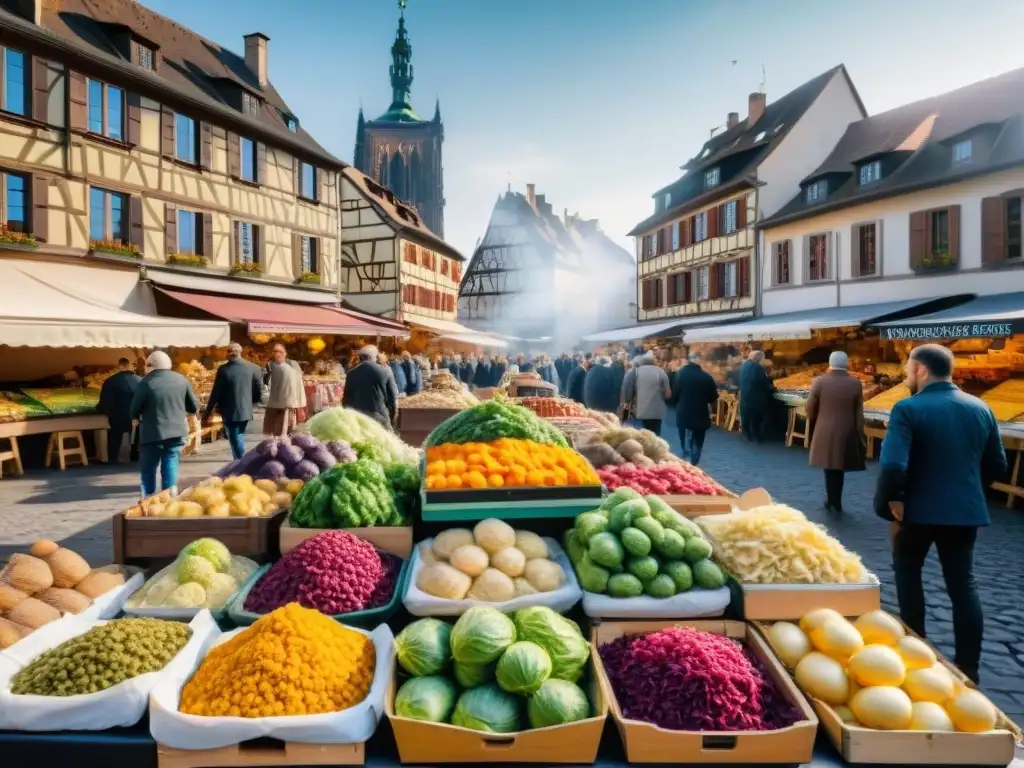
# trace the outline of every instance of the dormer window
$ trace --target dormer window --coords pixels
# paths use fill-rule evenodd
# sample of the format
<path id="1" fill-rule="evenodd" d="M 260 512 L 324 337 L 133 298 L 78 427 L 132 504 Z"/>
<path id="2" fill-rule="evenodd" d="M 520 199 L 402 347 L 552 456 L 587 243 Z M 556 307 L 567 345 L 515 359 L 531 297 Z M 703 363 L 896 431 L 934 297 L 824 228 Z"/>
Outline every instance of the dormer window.
<path id="1" fill-rule="evenodd" d="M 283 112 L 282 118 L 288 130 L 292 132 L 296 132 L 298 123 L 297 124 L 297 120 L 294 116 L 284 113 Z"/>
<path id="2" fill-rule="evenodd" d="M 860 186 L 871 184 L 881 179 L 881 162 L 877 160 L 860 165 L 858 176 Z"/>
<path id="3" fill-rule="evenodd" d="M 663 202 L 663 206 L 666 210 L 671 206 L 672 202 L 672 196 L 671 192 L 664 193 Z"/>
<path id="4" fill-rule="evenodd" d="M 806 187 L 805 194 L 806 204 L 813 204 L 821 201 L 825 199 L 827 195 L 827 182 L 823 179 L 812 183 Z"/>
<path id="5" fill-rule="evenodd" d="M 137 44 L 137 63 L 141 68 L 152 70 L 154 69 L 154 52 L 152 48 L 141 44 Z"/>
<path id="6" fill-rule="evenodd" d="M 253 117 L 258 117 L 259 113 L 259 99 L 248 93 L 242 93 L 242 112 Z"/>
<path id="7" fill-rule="evenodd" d="M 953 147 L 953 162 L 958 163 L 968 161 L 972 158 L 972 142 L 969 138 L 955 143 Z"/>
<path id="8" fill-rule="evenodd" d="M 704 182 L 705 188 L 711 188 L 717 186 L 720 182 L 720 170 L 717 166 L 705 172 L 704 177 Z"/>
<path id="9" fill-rule="evenodd" d="M 709 147 L 705 147 L 700 154 L 698 158 L 698 159 L 702 159 L 708 156 L 710 152 L 710 148 Z"/>

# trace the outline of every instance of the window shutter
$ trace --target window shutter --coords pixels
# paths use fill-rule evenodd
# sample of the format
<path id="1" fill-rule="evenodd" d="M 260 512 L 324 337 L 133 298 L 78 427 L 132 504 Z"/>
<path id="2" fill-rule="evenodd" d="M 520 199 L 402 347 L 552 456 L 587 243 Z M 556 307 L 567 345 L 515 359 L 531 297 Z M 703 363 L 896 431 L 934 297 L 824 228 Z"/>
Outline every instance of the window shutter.
<path id="1" fill-rule="evenodd" d="M 719 226 L 718 207 L 712 207 L 707 212 L 707 236 L 709 239 L 718 236 L 719 232 Z"/>
<path id="2" fill-rule="evenodd" d="M 927 211 L 918 211 L 910 214 L 909 240 L 910 262 L 911 268 L 920 267 L 927 253 L 928 245 L 928 229 L 929 215 Z"/>
<path id="3" fill-rule="evenodd" d="M 241 247 L 240 243 L 241 239 L 241 223 L 237 221 L 233 221 L 231 230 L 232 234 L 232 264 L 239 264 L 242 260 Z"/>
<path id="4" fill-rule="evenodd" d="M 212 213 L 205 213 L 201 215 L 202 255 L 208 259 L 212 264 L 214 254 L 213 249 L 213 238 Z"/>
<path id="5" fill-rule="evenodd" d="M 175 124 L 173 111 L 164 105 L 161 112 L 161 151 L 164 156 L 174 157 Z"/>
<path id="6" fill-rule="evenodd" d="M 736 201 L 737 210 L 736 219 L 737 229 L 741 230 L 745 228 L 747 224 L 746 216 L 747 218 L 747 199 L 745 195 Z"/>
<path id="7" fill-rule="evenodd" d="M 693 271 L 684 272 L 683 302 L 689 302 L 693 301 Z"/>
<path id="8" fill-rule="evenodd" d="M 200 123 L 200 140 L 201 146 L 200 157 L 201 167 L 208 170 L 212 169 L 213 159 L 213 144 L 212 125 L 208 122 L 204 121 Z"/>
<path id="9" fill-rule="evenodd" d="M 87 125 L 87 86 L 86 79 L 83 73 L 75 71 L 70 71 L 69 76 L 70 129 L 86 131 Z"/>
<path id="10" fill-rule="evenodd" d="M 165 204 L 165 250 L 167 254 L 176 254 L 178 249 L 177 238 L 177 209 L 169 204 Z"/>
<path id="11" fill-rule="evenodd" d="M 317 200 L 323 203 L 329 203 L 328 184 L 328 173 L 323 169 L 317 168 L 315 174 L 317 186 Z"/>
<path id="12" fill-rule="evenodd" d="M 31 199 L 32 211 L 31 230 L 37 241 L 44 243 L 48 242 L 49 192 L 51 177 L 47 175 L 32 175 Z"/>
<path id="13" fill-rule="evenodd" d="M 1005 260 L 1007 252 L 1007 231 L 1006 213 L 1007 199 L 999 197 L 982 199 L 982 267 L 989 267 L 997 266 Z"/>
<path id="14" fill-rule="evenodd" d="M 299 197 L 301 190 L 300 184 L 301 162 L 298 157 L 293 156 L 292 161 L 293 166 L 292 170 L 294 194 Z"/>
<path id="15" fill-rule="evenodd" d="M 228 173 L 230 177 L 237 178 L 241 178 L 241 166 L 240 139 L 238 133 L 229 132 L 227 141 L 228 161 Z"/>
<path id="16" fill-rule="evenodd" d="M 680 223 L 680 237 L 681 247 L 687 247 L 692 244 L 691 221 L 690 219 L 683 219 Z"/>
<path id="17" fill-rule="evenodd" d="M 811 281 L 813 277 L 810 271 L 811 258 L 810 243 L 810 236 L 805 234 L 802 238 L 802 256 L 803 282 L 806 283 Z M 791 262 L 791 269 L 790 282 L 794 283 L 795 279 L 792 273 L 792 259 Z"/>
<path id="18" fill-rule="evenodd" d="M 711 264 L 709 270 L 709 286 L 708 299 L 716 299 L 720 297 L 720 272 L 721 264 Z"/>
<path id="19" fill-rule="evenodd" d="M 664 284 L 663 279 L 659 277 L 655 281 L 655 308 L 661 308 L 664 304 Z"/>
<path id="20" fill-rule="evenodd" d="M 697 240 L 697 221 L 696 216 L 688 218 L 688 236 L 689 244 L 694 244 Z"/>
<path id="21" fill-rule="evenodd" d="M 829 232 L 826 238 L 826 252 L 825 273 L 826 279 L 833 280 L 836 276 L 837 263 L 832 263 L 838 261 L 839 245 L 839 231 Z"/>
<path id="22" fill-rule="evenodd" d="M 261 184 L 266 184 L 267 180 L 267 145 L 261 142 L 256 145 L 256 181 Z"/>
<path id="23" fill-rule="evenodd" d="M 144 253 L 144 220 L 143 201 L 141 197 L 132 195 L 129 199 L 129 222 L 130 228 L 129 239 L 130 243 Z"/>
<path id="24" fill-rule="evenodd" d="M 126 95 L 127 111 L 127 139 L 130 144 L 137 146 L 141 143 L 141 98 L 139 94 L 134 92 L 128 92 Z"/>
<path id="25" fill-rule="evenodd" d="M 854 224 L 851 228 L 851 242 L 850 247 L 851 273 L 852 277 L 856 278 L 861 276 L 860 269 L 860 236 L 861 224 Z"/>
<path id="26" fill-rule="evenodd" d="M 300 234 L 293 232 L 291 236 L 292 272 L 297 279 L 302 275 Z"/>
<path id="27" fill-rule="evenodd" d="M 751 295 L 750 264 L 750 256 L 739 259 L 738 265 L 738 277 L 739 287 L 738 294 L 745 297 Z"/>
<path id="28" fill-rule="evenodd" d="M 883 276 L 883 246 L 884 238 L 883 219 L 875 220 L 875 271 L 874 276 L 879 277 Z"/>
<path id="29" fill-rule="evenodd" d="M 31 115 L 35 120 L 45 123 L 49 123 L 48 108 L 49 95 L 48 84 L 48 66 L 46 60 L 37 56 L 32 56 L 31 82 L 32 86 L 32 96 Z"/>
<path id="30" fill-rule="evenodd" d="M 949 206 L 948 213 L 949 223 L 950 256 L 954 265 L 959 267 L 960 245 L 960 205 Z"/>

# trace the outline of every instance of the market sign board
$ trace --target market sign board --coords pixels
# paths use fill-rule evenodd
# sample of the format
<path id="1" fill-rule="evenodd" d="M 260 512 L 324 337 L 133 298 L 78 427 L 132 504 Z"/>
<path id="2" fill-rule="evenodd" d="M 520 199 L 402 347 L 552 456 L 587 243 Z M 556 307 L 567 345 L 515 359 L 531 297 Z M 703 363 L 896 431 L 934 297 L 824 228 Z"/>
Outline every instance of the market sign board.
<path id="1" fill-rule="evenodd" d="M 908 325 L 881 327 L 883 339 L 911 341 L 924 340 L 945 340 L 969 338 L 982 338 L 1005 337 L 1024 332 L 1024 319 L 1014 319 L 1007 322 L 954 322 Z"/>

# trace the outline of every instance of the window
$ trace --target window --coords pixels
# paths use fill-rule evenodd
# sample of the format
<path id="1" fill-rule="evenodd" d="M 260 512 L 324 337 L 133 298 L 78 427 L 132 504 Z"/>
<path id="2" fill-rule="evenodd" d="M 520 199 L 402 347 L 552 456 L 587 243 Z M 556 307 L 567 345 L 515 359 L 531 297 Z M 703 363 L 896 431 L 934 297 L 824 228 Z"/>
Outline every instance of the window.
<path id="1" fill-rule="evenodd" d="M 703 159 L 708 156 L 710 152 L 710 148 L 709 147 L 705 147 L 702 151 L 698 157 L 698 159 Z"/>
<path id="2" fill-rule="evenodd" d="M 704 177 L 704 184 L 706 188 L 710 188 L 716 186 L 720 183 L 720 168 L 715 167 L 705 172 Z"/>
<path id="3" fill-rule="evenodd" d="M 807 281 L 813 281 L 827 280 L 830 276 L 829 255 L 828 243 L 830 234 L 811 235 L 808 239 L 808 264 Z"/>
<path id="4" fill-rule="evenodd" d="M 196 144 L 197 146 L 196 124 L 193 119 L 177 112 L 175 118 L 175 158 L 188 163 L 196 163 L 197 159 Z"/>
<path id="5" fill-rule="evenodd" d="M 945 209 L 932 212 L 930 224 L 931 248 L 933 255 L 944 254 L 948 254 L 950 249 L 949 211 Z"/>
<path id="6" fill-rule="evenodd" d="M 259 181 L 258 176 L 256 143 L 252 140 L 244 137 L 240 137 L 240 145 L 241 161 L 240 166 L 241 178 L 246 181 L 255 182 Z"/>
<path id="7" fill-rule="evenodd" d="M 26 176 L 10 173 L 2 174 L 3 185 L 0 189 L 2 193 L 2 210 L 0 210 L 0 228 L 13 232 L 28 234 L 30 230 L 28 195 L 28 180 Z"/>
<path id="8" fill-rule="evenodd" d="M 259 114 L 259 99 L 248 93 L 242 93 L 242 108 L 244 113 L 257 118 Z"/>
<path id="9" fill-rule="evenodd" d="M 773 243 L 775 285 L 789 285 L 791 280 L 790 273 L 790 240 Z"/>
<path id="10" fill-rule="evenodd" d="M 738 202 L 734 200 L 727 203 L 723 206 L 722 225 L 722 234 L 727 234 L 735 232 L 738 228 L 737 217 Z"/>
<path id="11" fill-rule="evenodd" d="M 91 187 L 89 193 L 89 236 L 91 242 L 100 242 L 104 241 L 124 243 L 128 241 L 127 200 L 125 195 L 95 187 Z"/>
<path id="12" fill-rule="evenodd" d="M 315 167 L 303 161 L 300 165 L 300 189 L 299 193 L 301 197 L 311 200 L 317 200 L 317 171 Z"/>
<path id="13" fill-rule="evenodd" d="M 911 268 L 916 271 L 921 270 L 926 271 L 956 269 L 959 263 L 960 241 L 960 205 L 954 205 L 941 208 L 910 213 L 909 251 Z M 982 261 L 985 266 L 1004 259 L 1006 252 L 1003 239 L 1004 232 L 992 233 L 990 200 L 986 198 L 983 202 L 982 244 Z M 1005 211 L 997 199 L 995 211 L 1001 222 Z M 998 242 L 993 243 L 994 234 L 998 234 Z"/>
<path id="14" fill-rule="evenodd" d="M 663 201 L 663 205 L 665 209 L 670 208 L 672 201 L 672 196 L 671 192 L 664 193 Z"/>
<path id="15" fill-rule="evenodd" d="M 1021 260 L 1024 255 L 1022 251 L 1022 198 L 1017 197 L 1006 200 L 1007 251 L 1007 260 Z"/>
<path id="16" fill-rule="evenodd" d="M 198 235 L 201 224 L 200 213 L 178 209 L 177 214 L 177 247 L 178 253 L 186 254 L 202 254 Z"/>
<path id="17" fill-rule="evenodd" d="M 3 80 L 3 110 L 24 116 L 28 113 L 26 62 L 25 54 L 9 48 L 2 48 Z"/>
<path id="18" fill-rule="evenodd" d="M 153 70 L 154 68 L 154 53 L 152 48 L 141 44 L 137 44 L 137 64 L 143 68 Z"/>
<path id="19" fill-rule="evenodd" d="M 696 283 L 697 281 L 696 296 L 696 300 L 708 300 L 710 293 L 710 283 L 709 279 L 710 269 L 707 265 L 696 270 Z"/>
<path id="20" fill-rule="evenodd" d="M 118 140 L 123 140 L 124 116 L 124 93 L 122 89 L 108 85 L 90 78 L 87 82 L 87 102 L 88 128 L 90 132 Z"/>
<path id="21" fill-rule="evenodd" d="M 806 187 L 805 195 L 807 204 L 812 204 L 824 200 L 827 195 L 827 181 L 823 180 L 819 180 L 812 183 Z"/>
<path id="22" fill-rule="evenodd" d="M 968 139 L 955 143 L 953 147 L 953 162 L 956 163 L 970 160 L 972 156 L 972 141 Z"/>
<path id="23" fill-rule="evenodd" d="M 415 244 L 406 242 L 403 247 L 403 260 L 408 263 L 415 265 L 419 264 L 417 247 Z"/>
<path id="24" fill-rule="evenodd" d="M 856 225 L 856 233 L 857 263 L 853 266 L 856 270 L 856 276 L 861 277 L 878 275 L 878 228 L 876 223 Z"/>
<path id="25" fill-rule="evenodd" d="M 731 261 L 722 265 L 722 297 L 734 297 L 738 295 L 738 261 Z"/>
<path id="26" fill-rule="evenodd" d="M 300 269 L 303 274 L 308 272 L 315 273 L 319 273 L 319 263 L 318 240 L 317 238 L 304 235 L 300 237 Z"/>
<path id="27" fill-rule="evenodd" d="M 693 225 L 693 238 L 694 242 L 699 242 L 708 238 L 708 228 L 707 213 L 703 212 L 694 216 Z"/>
<path id="28" fill-rule="evenodd" d="M 449 276 L 449 262 L 445 259 L 441 259 L 440 267 L 440 271 L 443 276 Z"/>
<path id="29" fill-rule="evenodd" d="M 293 132 L 297 132 L 297 119 L 293 116 L 286 113 L 282 113 L 282 118 L 288 130 Z"/>
<path id="30" fill-rule="evenodd" d="M 859 185 L 866 185 L 878 181 L 881 177 L 881 162 L 876 160 L 872 162 L 866 163 L 860 166 L 859 171 Z"/>
<path id="31" fill-rule="evenodd" d="M 259 227 L 249 222 L 239 222 L 237 232 L 238 240 L 236 252 L 237 252 L 237 262 L 244 264 L 258 264 L 260 260 L 259 257 Z"/>
<path id="32" fill-rule="evenodd" d="M 661 308 L 663 305 L 663 282 L 661 278 L 656 278 L 647 280 L 642 283 L 642 308 L 646 310 Z"/>
<path id="33" fill-rule="evenodd" d="M 656 255 L 655 251 L 656 243 L 656 236 L 652 234 L 642 237 L 642 254 L 644 258 L 652 258 Z"/>
<path id="34" fill-rule="evenodd" d="M 673 251 L 678 250 L 680 246 L 680 230 L 681 222 L 677 221 L 672 224 L 671 245 Z"/>
<path id="35" fill-rule="evenodd" d="M 671 274 L 667 277 L 667 305 L 677 305 L 685 303 L 691 300 L 689 296 L 689 281 L 690 273 L 686 272 L 680 272 Z"/>

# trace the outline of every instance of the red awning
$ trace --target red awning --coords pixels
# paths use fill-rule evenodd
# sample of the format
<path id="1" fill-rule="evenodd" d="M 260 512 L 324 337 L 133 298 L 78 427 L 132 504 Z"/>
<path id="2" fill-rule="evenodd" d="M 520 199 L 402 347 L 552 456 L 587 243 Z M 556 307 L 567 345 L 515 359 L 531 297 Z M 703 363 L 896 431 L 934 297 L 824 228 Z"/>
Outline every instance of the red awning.
<path id="1" fill-rule="evenodd" d="M 158 288 L 161 293 L 177 301 L 233 323 L 246 324 L 250 333 L 322 334 L 368 336 L 393 336 L 406 334 L 408 330 L 402 329 L 387 321 L 375 323 L 367 316 L 358 316 L 340 308 L 323 305 L 299 305 L 217 295 L 189 293 Z"/>

